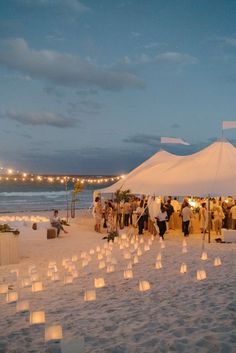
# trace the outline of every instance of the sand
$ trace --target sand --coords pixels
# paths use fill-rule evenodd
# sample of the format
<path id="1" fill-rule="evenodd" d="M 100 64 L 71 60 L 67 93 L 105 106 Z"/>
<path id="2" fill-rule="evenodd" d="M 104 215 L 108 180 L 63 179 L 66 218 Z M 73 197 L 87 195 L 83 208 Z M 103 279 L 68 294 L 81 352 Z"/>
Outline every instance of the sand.
<path id="1" fill-rule="evenodd" d="M 29 300 L 30 311 L 44 310 L 46 315 L 46 325 L 31 326 L 29 320 L 29 312 L 16 314 L 16 303 L 6 303 L 5 295 L 0 293 L 0 353 L 11 353 L 60 351 L 69 353 L 69 349 L 64 346 L 74 344 L 78 347 L 74 352 L 140 353 L 173 352 L 219 353 L 236 352 L 236 269 L 236 244 L 204 243 L 208 258 L 205 262 L 201 259 L 202 248 L 201 235 L 192 233 L 187 241 L 187 252 L 183 252 L 183 235 L 177 231 L 170 231 L 166 236 L 164 248 L 158 237 L 154 239 L 147 233 L 142 237 L 144 242 L 138 245 L 143 254 L 138 257 L 139 263 L 133 265 L 133 278 L 126 280 L 122 274 L 137 253 L 135 242 L 120 239 L 118 243 L 113 244 L 111 253 L 105 248 L 102 261 L 109 263 L 116 258 L 117 264 L 113 273 L 106 273 L 106 268 L 98 269 L 98 256 L 107 244 L 102 235 L 94 232 L 92 216 L 87 212 L 77 215 L 76 219 L 70 221 L 69 233 L 58 239 L 46 240 L 47 221 L 40 223 L 37 230 L 32 230 L 30 222 L 20 222 L 20 263 L 16 265 L 0 266 L 0 283 L 7 283 L 18 292 L 20 300 Z M 43 283 L 44 288 L 43 292 L 31 293 L 31 287 L 21 288 L 21 279 L 28 275 L 29 267 L 35 265 L 40 279 Z M 44 342 L 44 327 L 55 323 L 61 325 L 63 330 L 63 340 L 61 344 L 52 345 Z M 78 272 L 78 278 L 74 279 L 72 284 L 65 285 L 63 282 L 64 276 L 68 273 L 62 265 L 63 259 L 70 259 L 76 255 L 79 259 L 73 263 Z M 94 289 L 94 280 L 97 276 L 105 279 L 105 287 L 96 289 L 96 301 L 84 302 L 84 291 Z M 56 261 L 60 280 L 53 282 L 47 275 L 49 261 Z M 95 251 L 86 267 L 82 267 L 84 252 L 89 254 L 90 248 Z M 139 292 L 139 283 L 142 279 L 150 283 L 150 291 Z M 197 270 L 206 270 L 206 280 L 198 281 L 196 277 Z M 161 254 L 162 269 L 155 269 L 157 254 Z M 180 274 L 181 263 L 186 263 L 188 271 L 184 274 Z M 214 266 L 214 257 L 220 257 L 222 266 Z M 123 229 L 122 234 L 133 234 L 133 228 Z M 19 271 L 18 279 L 11 271 L 15 269 Z M 131 259 L 124 259 L 127 254 L 131 254 Z M 50 217 L 45 213 L 39 216 Z M 96 252 L 98 245 L 101 250 Z M 125 249 L 120 249 L 121 243 Z"/>

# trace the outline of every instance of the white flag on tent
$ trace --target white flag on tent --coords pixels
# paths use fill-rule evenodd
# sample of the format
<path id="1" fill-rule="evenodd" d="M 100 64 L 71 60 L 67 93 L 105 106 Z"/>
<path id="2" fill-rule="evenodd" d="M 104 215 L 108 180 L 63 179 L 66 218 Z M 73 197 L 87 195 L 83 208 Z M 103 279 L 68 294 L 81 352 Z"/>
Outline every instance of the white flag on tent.
<path id="1" fill-rule="evenodd" d="M 175 144 L 190 145 L 189 143 L 184 141 L 183 139 L 179 138 L 165 137 L 161 137 L 161 143 L 171 144 Z"/>
<path id="2" fill-rule="evenodd" d="M 224 131 L 224 129 L 231 129 L 236 128 L 236 121 L 223 121 L 222 127 Z"/>

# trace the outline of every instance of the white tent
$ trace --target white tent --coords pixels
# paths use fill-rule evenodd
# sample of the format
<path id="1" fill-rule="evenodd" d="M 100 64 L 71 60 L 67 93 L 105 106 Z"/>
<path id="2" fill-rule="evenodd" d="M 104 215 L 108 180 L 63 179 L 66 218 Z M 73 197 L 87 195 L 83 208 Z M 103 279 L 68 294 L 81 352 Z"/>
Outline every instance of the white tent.
<path id="1" fill-rule="evenodd" d="M 132 180 L 125 182 L 125 189 L 129 189 L 134 193 L 140 193 L 150 195 L 174 195 L 183 196 L 187 195 L 204 196 L 231 195 L 236 195 L 236 149 L 233 145 L 226 141 L 217 141 L 197 153 L 178 159 L 150 167 L 134 176 Z"/>
<path id="2" fill-rule="evenodd" d="M 125 190 L 130 189 L 132 192 L 134 188 L 135 190 L 135 185 L 132 181 L 134 177 L 136 177 L 141 174 L 145 171 L 155 166 L 158 167 L 162 164 L 170 163 L 179 160 L 183 158 L 183 156 L 175 155 L 166 151 L 162 150 L 161 150 L 145 161 L 140 165 L 134 169 L 122 179 L 110 186 L 106 188 L 99 190 L 97 190 L 97 192 L 104 193 L 113 193 L 120 189 Z"/>

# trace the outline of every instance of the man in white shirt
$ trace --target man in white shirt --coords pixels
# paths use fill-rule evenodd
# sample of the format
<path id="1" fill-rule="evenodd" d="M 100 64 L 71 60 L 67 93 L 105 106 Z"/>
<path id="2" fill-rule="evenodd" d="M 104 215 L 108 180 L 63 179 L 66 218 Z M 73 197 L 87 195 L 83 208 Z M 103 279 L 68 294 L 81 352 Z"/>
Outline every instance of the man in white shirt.
<path id="1" fill-rule="evenodd" d="M 185 237 L 189 236 L 189 226 L 190 220 L 192 216 L 192 212 L 190 206 L 186 200 L 185 203 L 182 209 L 181 213 L 183 225 L 183 229 L 184 235 Z"/>

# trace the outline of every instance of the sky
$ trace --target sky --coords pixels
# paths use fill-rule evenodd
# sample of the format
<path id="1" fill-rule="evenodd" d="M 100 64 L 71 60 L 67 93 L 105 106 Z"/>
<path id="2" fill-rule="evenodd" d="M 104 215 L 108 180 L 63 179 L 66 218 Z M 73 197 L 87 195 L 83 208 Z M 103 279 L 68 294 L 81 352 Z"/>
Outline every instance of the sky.
<path id="1" fill-rule="evenodd" d="M 232 0 L 80 0 L 1 0 L 0 8 L 0 165 L 36 173 L 87 174 L 121 174 L 126 173 L 162 148 L 174 153 L 185 154 L 193 153 L 221 137 L 222 120 L 236 120 L 236 1 Z M 179 137 L 189 142 L 190 146 L 160 144 L 160 136 Z M 224 137 L 236 144 L 236 130 L 224 130 Z"/>

